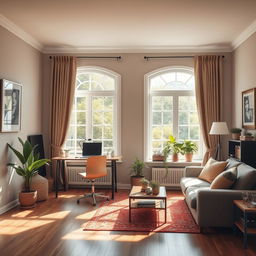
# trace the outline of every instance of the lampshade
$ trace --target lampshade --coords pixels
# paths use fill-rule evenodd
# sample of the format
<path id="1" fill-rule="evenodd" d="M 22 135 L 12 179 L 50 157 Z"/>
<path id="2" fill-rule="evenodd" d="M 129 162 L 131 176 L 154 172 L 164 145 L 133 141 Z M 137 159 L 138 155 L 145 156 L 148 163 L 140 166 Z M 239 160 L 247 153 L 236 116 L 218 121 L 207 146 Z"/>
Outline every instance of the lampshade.
<path id="1" fill-rule="evenodd" d="M 211 135 L 225 135 L 229 134 L 229 132 L 226 122 L 213 122 L 211 128 L 210 132 L 208 133 Z"/>

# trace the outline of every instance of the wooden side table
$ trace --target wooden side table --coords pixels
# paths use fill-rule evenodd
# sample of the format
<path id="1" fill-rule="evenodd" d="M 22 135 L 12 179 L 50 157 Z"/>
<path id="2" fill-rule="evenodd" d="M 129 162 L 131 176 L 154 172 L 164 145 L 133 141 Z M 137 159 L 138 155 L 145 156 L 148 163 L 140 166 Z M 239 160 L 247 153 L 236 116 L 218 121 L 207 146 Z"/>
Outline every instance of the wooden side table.
<path id="1" fill-rule="evenodd" d="M 246 248 L 247 248 L 247 236 L 250 235 L 256 235 L 256 226 L 254 227 L 250 227 L 250 225 L 248 226 L 249 219 L 247 219 L 251 216 L 255 216 L 255 224 L 256 222 L 256 207 L 252 208 L 250 208 L 245 204 L 243 200 L 235 200 L 233 201 L 234 205 L 234 224 L 243 234 L 243 247 Z M 237 208 L 240 212 L 239 219 L 236 218 L 236 213 Z"/>

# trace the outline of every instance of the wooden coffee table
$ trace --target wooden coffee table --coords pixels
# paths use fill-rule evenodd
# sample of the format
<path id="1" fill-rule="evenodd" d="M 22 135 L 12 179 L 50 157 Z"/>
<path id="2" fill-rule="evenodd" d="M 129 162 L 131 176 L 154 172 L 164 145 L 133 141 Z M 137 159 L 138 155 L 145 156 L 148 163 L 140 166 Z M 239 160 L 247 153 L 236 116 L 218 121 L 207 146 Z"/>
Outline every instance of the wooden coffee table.
<path id="1" fill-rule="evenodd" d="M 129 222 L 131 222 L 131 210 L 134 209 L 145 208 L 152 209 L 165 210 L 165 224 L 167 221 L 167 201 L 166 190 L 164 186 L 160 186 L 159 193 L 158 195 L 148 195 L 144 192 L 141 192 L 141 186 L 133 186 L 131 191 L 129 195 Z"/>

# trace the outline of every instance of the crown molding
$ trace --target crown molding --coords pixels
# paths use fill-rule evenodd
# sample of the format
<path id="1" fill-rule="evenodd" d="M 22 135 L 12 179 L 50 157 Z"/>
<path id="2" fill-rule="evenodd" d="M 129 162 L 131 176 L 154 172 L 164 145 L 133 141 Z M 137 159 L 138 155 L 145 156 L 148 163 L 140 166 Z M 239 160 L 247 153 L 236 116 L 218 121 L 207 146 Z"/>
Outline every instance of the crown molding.
<path id="1" fill-rule="evenodd" d="M 254 20 L 254 22 L 249 25 L 244 31 L 242 31 L 237 38 L 233 40 L 231 46 L 232 44 L 232 51 L 236 49 L 238 47 L 244 42 L 253 34 L 256 32 L 256 20 Z"/>
<path id="2" fill-rule="evenodd" d="M 232 50 L 231 45 L 220 46 L 209 45 L 205 46 L 138 46 L 140 47 L 132 46 L 127 46 L 119 47 L 121 46 L 113 47 L 46 47 L 42 50 L 44 54 L 65 54 L 98 53 L 168 53 L 187 53 L 191 52 L 195 53 L 196 52 L 200 53 L 205 52 L 231 52 Z"/>
<path id="3" fill-rule="evenodd" d="M 43 45 L 35 39 L 29 34 L 23 30 L 19 27 L 4 16 L 1 13 L 0 15 L 0 25 L 18 37 L 30 45 L 34 48 L 42 52 L 43 48 Z"/>

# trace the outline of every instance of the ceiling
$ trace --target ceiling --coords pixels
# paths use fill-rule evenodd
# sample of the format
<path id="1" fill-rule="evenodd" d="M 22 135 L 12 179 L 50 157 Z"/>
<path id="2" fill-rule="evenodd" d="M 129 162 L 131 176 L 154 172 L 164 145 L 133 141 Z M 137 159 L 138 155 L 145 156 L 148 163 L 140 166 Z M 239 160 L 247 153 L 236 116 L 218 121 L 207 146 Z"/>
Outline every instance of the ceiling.
<path id="1" fill-rule="evenodd" d="M 19 32 L 28 38 L 37 43 L 44 52 L 86 51 L 119 51 L 167 50 L 217 49 L 230 50 L 249 33 L 256 28 L 256 0 L 126 0 L 43 0 L 39 1 L 31 0 L 0 0 L 0 12 L 2 20 L 1 24 Z"/>

